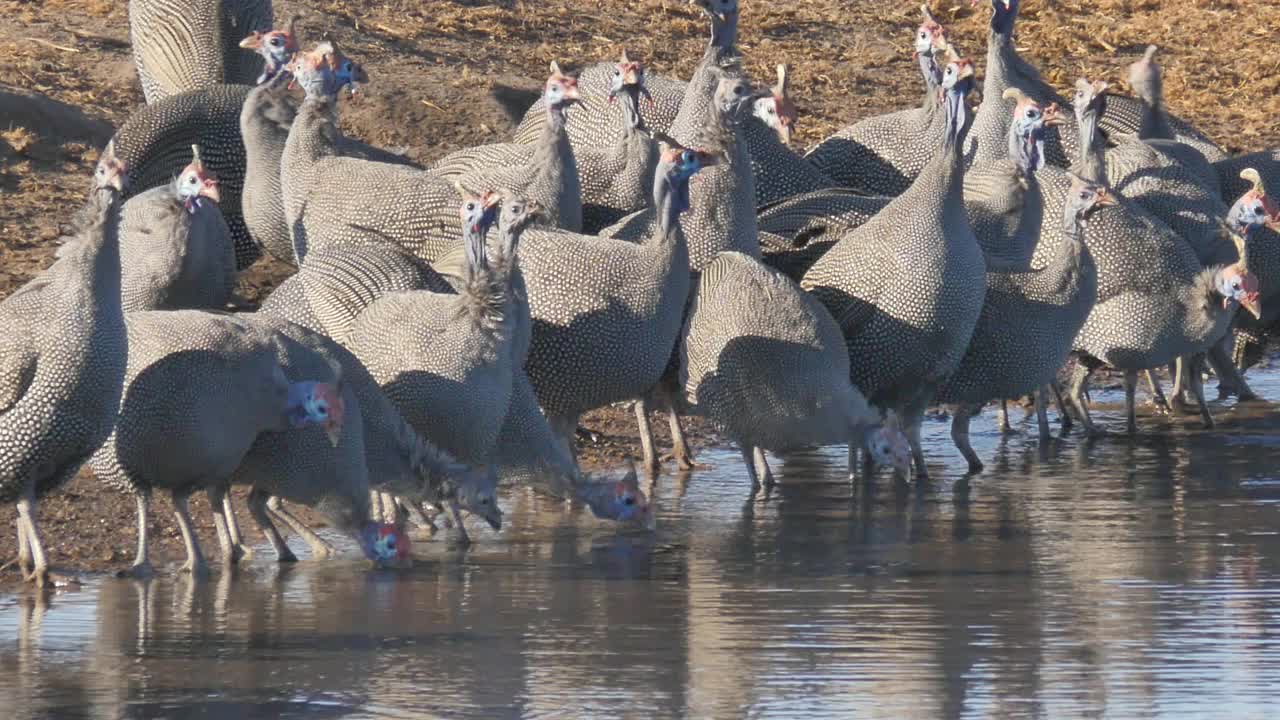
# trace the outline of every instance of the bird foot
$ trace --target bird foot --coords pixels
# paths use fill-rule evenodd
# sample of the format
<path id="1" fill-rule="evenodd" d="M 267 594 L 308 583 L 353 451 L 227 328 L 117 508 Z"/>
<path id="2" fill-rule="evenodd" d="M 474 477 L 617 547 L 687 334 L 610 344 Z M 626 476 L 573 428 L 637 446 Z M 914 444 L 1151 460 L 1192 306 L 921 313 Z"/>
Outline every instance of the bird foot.
<path id="1" fill-rule="evenodd" d="M 241 544 L 234 544 L 232 548 L 229 559 L 230 564 L 236 565 L 253 557 L 253 552 L 251 548 Z"/>
<path id="2" fill-rule="evenodd" d="M 280 553 L 277 558 L 277 563 L 284 564 L 289 564 L 296 563 L 299 561 L 296 555 L 290 550 L 286 549 Z"/>
<path id="3" fill-rule="evenodd" d="M 116 572 L 116 577 L 121 578 L 145 579 L 154 576 L 154 567 L 148 562 L 142 563 L 136 563 L 127 570 L 121 570 Z"/>
<path id="4" fill-rule="evenodd" d="M 983 463 L 979 461 L 970 461 L 968 464 L 968 475 L 976 475 L 982 473 L 984 469 Z M 925 479 L 927 482 L 927 475 Z"/>
<path id="5" fill-rule="evenodd" d="M 679 457 L 673 454 L 669 453 L 663 455 L 660 460 L 664 463 L 674 461 L 678 470 L 684 471 L 713 469 L 714 465 L 695 462 L 686 457 Z"/>
<path id="6" fill-rule="evenodd" d="M 188 561 L 178 569 L 178 574 L 190 574 L 193 578 L 202 579 L 206 578 L 211 574 L 206 563 L 195 563 Z"/>

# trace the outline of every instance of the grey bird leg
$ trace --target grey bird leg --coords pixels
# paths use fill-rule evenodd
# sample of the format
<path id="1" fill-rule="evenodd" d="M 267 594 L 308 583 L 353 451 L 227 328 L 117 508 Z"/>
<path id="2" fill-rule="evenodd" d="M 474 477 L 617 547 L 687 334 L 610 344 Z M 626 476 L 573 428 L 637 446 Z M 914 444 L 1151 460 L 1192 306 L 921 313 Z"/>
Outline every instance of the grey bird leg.
<path id="1" fill-rule="evenodd" d="M 313 558 L 332 558 L 336 553 L 335 549 L 309 527 L 284 507 L 280 498 L 273 496 L 267 502 L 267 509 L 277 518 L 283 521 L 306 542 L 311 551 Z"/>
<path id="2" fill-rule="evenodd" d="M 1123 373 L 1123 383 L 1125 399 L 1125 408 L 1127 432 L 1132 435 L 1137 433 L 1135 393 L 1137 381 L 1137 372 L 1132 370 L 1125 370 Z"/>
<path id="3" fill-rule="evenodd" d="M 468 533 L 465 527 L 460 509 L 456 499 L 450 499 L 448 503 L 448 507 L 458 533 L 458 543 L 465 546 L 472 544 Z"/>
<path id="4" fill-rule="evenodd" d="M 230 566 L 238 563 L 242 558 L 236 543 L 230 531 L 226 512 L 227 502 L 226 504 L 227 486 L 218 486 L 205 489 L 210 506 L 220 547 L 221 559 L 224 566 Z"/>
<path id="5" fill-rule="evenodd" d="M 279 563 L 292 563 L 297 562 L 297 557 L 290 549 L 270 518 L 267 509 L 268 493 L 255 488 L 250 492 L 248 503 L 250 512 L 275 552 Z"/>
<path id="6" fill-rule="evenodd" d="M 772 489 L 775 485 L 775 481 L 768 464 L 766 456 L 763 449 L 756 446 L 753 450 L 753 462 L 757 477 L 760 478 L 766 490 Z"/>
<path id="7" fill-rule="evenodd" d="M 857 478 L 857 474 L 859 451 L 859 444 L 854 441 L 850 441 L 848 448 L 848 477 L 850 482 L 854 482 Z"/>
<path id="8" fill-rule="evenodd" d="M 552 430 L 559 438 L 573 459 L 577 464 L 577 452 L 575 440 L 578 421 L 577 415 L 570 417 L 547 417 Z"/>
<path id="9" fill-rule="evenodd" d="M 1199 356 L 1191 360 L 1189 370 L 1189 382 L 1190 390 L 1194 397 L 1205 428 L 1212 429 L 1216 426 L 1206 401 L 1204 394 L 1203 381 Z"/>
<path id="10" fill-rule="evenodd" d="M 1073 374 L 1072 384 L 1067 395 L 1067 399 L 1078 415 L 1085 430 L 1087 436 L 1096 436 L 1100 433 L 1092 421 L 1088 406 L 1084 401 L 1084 397 L 1092 372 L 1082 364 L 1077 366 Z"/>
<path id="11" fill-rule="evenodd" d="M 969 428 L 971 419 L 976 409 L 971 405 L 960 405 L 955 408 L 950 431 L 953 442 L 967 461 L 969 474 L 977 474 L 982 472 L 984 466 L 971 446 L 969 438 Z"/>
<path id="12" fill-rule="evenodd" d="M 18 555 L 17 562 L 20 571 L 24 578 L 31 572 L 32 566 L 31 550 L 28 537 L 25 521 L 19 516 L 15 522 L 18 545 Z"/>
<path id="13" fill-rule="evenodd" d="M 188 572 L 197 577 L 206 577 L 209 573 L 208 566 L 202 553 L 191 520 L 188 504 L 190 491 L 186 489 L 175 489 L 171 490 L 171 498 L 174 508 L 175 515 L 186 547 L 187 559 L 178 572 Z"/>
<path id="14" fill-rule="evenodd" d="M 681 418 L 678 412 L 669 403 L 669 422 L 672 439 L 672 455 L 679 470 L 691 470 L 697 467 L 693 454 L 688 444 L 681 422 Z"/>
<path id="15" fill-rule="evenodd" d="M 1186 394 L 1188 386 L 1188 362 L 1195 356 L 1179 356 L 1170 367 L 1170 372 L 1174 375 L 1175 379 L 1170 399 L 1170 407 L 1179 414 L 1186 414 L 1188 410 L 1186 403 Z"/>
<path id="16" fill-rule="evenodd" d="M 236 516 L 230 493 L 225 493 L 223 501 L 223 511 L 226 521 L 229 535 L 238 556 L 238 561 L 242 561 L 252 556 L 252 550 L 246 546 Z"/>
<path id="17" fill-rule="evenodd" d="M 382 508 L 384 513 L 384 522 L 401 526 L 404 518 L 401 514 L 401 506 L 397 499 L 392 493 L 385 491 L 380 491 Z"/>
<path id="18" fill-rule="evenodd" d="M 643 397 L 638 399 L 633 403 L 633 407 L 638 425 L 639 435 L 642 448 L 642 467 L 647 474 L 652 475 L 658 474 L 660 470 L 660 463 L 655 450 L 652 428 L 649 417 L 647 400 Z"/>
<path id="19" fill-rule="evenodd" d="M 1047 407 L 1046 388 L 1040 387 L 1034 391 L 1033 396 L 1040 439 L 1044 441 L 1051 439 L 1051 431 L 1048 418 Z"/>
<path id="20" fill-rule="evenodd" d="M 150 491 L 144 490 L 135 494 L 137 521 L 137 549 L 134 562 L 128 571 L 123 571 L 118 575 L 139 578 L 150 577 L 153 573 L 153 568 L 149 560 L 148 544 L 149 537 L 148 509 L 150 498 Z"/>
<path id="21" fill-rule="evenodd" d="M 1060 383 L 1055 379 L 1049 383 L 1049 387 L 1054 395 L 1060 418 L 1060 422 L 1063 430 L 1067 431 L 1073 426 L 1073 420 L 1068 403 L 1065 401 Z"/>
<path id="22" fill-rule="evenodd" d="M 1002 398 L 999 402 L 999 408 L 997 422 L 997 429 L 1003 434 L 1008 434 L 1013 431 L 1009 422 L 1007 406 L 1007 400 Z M 953 427 L 954 430 L 954 422 Z"/>
<path id="23" fill-rule="evenodd" d="M 752 496 L 759 491 L 761 485 L 757 469 L 755 463 L 754 452 L 754 448 L 747 446 L 743 446 L 740 450 L 744 463 L 746 466 L 749 478 L 752 484 Z"/>
<path id="24" fill-rule="evenodd" d="M 1152 399 L 1152 401 L 1158 411 L 1168 413 L 1171 411 L 1171 407 L 1162 389 L 1158 378 L 1154 370 L 1149 369 L 1144 372 Z M 1174 393 L 1175 399 L 1178 395 L 1176 385 L 1176 372 L 1175 375 L 1175 388 Z"/>
<path id="25" fill-rule="evenodd" d="M 921 439 L 921 429 L 926 402 L 934 394 L 931 386 L 927 392 L 922 392 L 919 399 L 905 409 L 901 416 L 911 450 L 913 460 L 915 479 L 919 482 L 928 482 L 929 474 L 925 462 Z"/>
<path id="26" fill-rule="evenodd" d="M 45 587 L 50 581 L 47 560 L 42 544 L 35 515 L 35 479 L 28 480 L 17 503 L 20 524 L 25 527 L 31 560 L 31 571 L 23 578 L 28 581 L 33 581 L 39 587 Z"/>
<path id="27" fill-rule="evenodd" d="M 1244 369 L 1238 368 L 1233 360 L 1230 346 L 1234 339 L 1233 334 L 1229 332 L 1221 340 L 1210 347 L 1207 354 L 1208 362 L 1218 378 L 1218 399 L 1224 399 L 1233 394 L 1241 401 L 1257 400 L 1258 396 L 1253 392 L 1244 377 Z"/>

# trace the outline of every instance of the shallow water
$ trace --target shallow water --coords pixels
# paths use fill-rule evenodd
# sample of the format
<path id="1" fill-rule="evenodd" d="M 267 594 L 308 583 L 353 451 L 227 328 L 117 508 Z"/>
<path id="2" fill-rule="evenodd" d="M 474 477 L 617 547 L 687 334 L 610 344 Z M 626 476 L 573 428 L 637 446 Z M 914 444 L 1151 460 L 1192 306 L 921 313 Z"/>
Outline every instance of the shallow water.
<path id="1" fill-rule="evenodd" d="M 161 718 L 392 717 L 1083 717 L 1268 717 L 1280 703 L 1280 417 L 1265 404 L 1245 409 L 1218 406 L 1219 431 L 1203 432 L 1192 422 L 1142 418 L 1143 434 L 1084 443 L 1077 434 L 1041 445 L 1029 420 L 1023 434 L 1003 440 L 994 432 L 992 411 L 974 422 L 974 442 L 989 469 L 966 485 L 944 421 L 926 424 L 934 481 L 926 487 L 896 487 L 886 476 L 870 487 L 846 482 L 840 449 L 814 451 L 772 461 L 781 486 L 752 502 L 737 453 L 706 452 L 712 469 L 657 480 L 658 532 L 625 534 L 522 492 L 507 497 L 507 527 L 500 536 L 476 530 L 477 545 L 465 552 L 438 542 L 418 545 L 418 566 L 405 573 L 371 571 L 354 559 L 275 566 L 265 547 L 246 568 L 201 584 L 166 574 L 148 583 L 103 578 L 51 597 L 28 591 L 0 599 L 0 716 Z M 1280 373 L 1250 378 L 1263 397 L 1280 398 Z M 1120 427 L 1115 391 L 1097 394 L 1107 425 Z"/>

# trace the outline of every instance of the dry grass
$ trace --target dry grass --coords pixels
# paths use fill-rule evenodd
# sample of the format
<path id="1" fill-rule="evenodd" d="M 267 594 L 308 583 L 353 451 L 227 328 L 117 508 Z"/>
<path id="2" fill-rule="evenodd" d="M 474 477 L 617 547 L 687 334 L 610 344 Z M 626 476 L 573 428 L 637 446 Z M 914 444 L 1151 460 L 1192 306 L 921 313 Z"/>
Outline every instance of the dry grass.
<path id="1" fill-rule="evenodd" d="M 344 124 L 352 133 L 379 144 L 408 147 L 413 157 L 431 158 L 462 145 L 502 140 L 511 127 L 488 95 L 493 82 L 539 84 L 552 58 L 570 67 L 616 57 L 624 45 L 654 72 L 686 77 L 702 53 L 707 29 L 700 12 L 683 0 L 305 0 L 275 0 L 277 18 L 302 9 L 308 38 L 328 32 L 369 68 L 375 80 L 370 95 L 344 110 Z M 1169 108 L 1233 151 L 1280 145 L 1280 57 L 1273 40 L 1280 35 L 1280 16 L 1268 0 L 1024 0 L 1018 27 L 1019 47 L 1053 85 L 1066 90 L 1079 75 L 1105 79 L 1125 91 L 1125 68 L 1149 42 L 1160 44 Z M 761 81 L 771 80 L 773 65 L 785 61 L 792 65 L 792 88 L 802 115 L 795 142 L 802 147 L 859 118 L 916 103 L 920 84 L 910 56 L 912 34 L 919 21 L 918 2 L 820 0 L 786 3 L 742 0 L 740 44 L 748 70 Z M 8 81 L 118 123 L 142 100 L 128 51 L 127 4 L 113 0 L 0 0 L 0 57 Z M 45 243 L 79 200 L 94 157 L 32 127 L 41 139 L 33 148 L 0 142 L 0 297 L 47 262 L 51 249 Z M 982 63 L 989 7 L 970 8 L 967 0 L 949 0 L 933 6 L 958 48 Z M 254 296 L 270 287 L 273 274 L 251 280 Z"/>

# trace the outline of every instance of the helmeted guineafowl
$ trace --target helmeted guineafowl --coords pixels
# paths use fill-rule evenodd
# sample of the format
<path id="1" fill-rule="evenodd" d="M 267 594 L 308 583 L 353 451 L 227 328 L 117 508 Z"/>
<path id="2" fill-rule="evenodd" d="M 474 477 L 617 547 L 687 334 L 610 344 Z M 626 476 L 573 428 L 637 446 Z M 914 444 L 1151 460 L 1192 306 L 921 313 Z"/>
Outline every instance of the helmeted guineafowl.
<path id="1" fill-rule="evenodd" d="M 360 443 L 358 420 L 353 435 L 344 430 L 345 405 L 340 389 L 329 381 L 290 384 L 277 362 L 269 336 L 230 315 L 179 311 L 133 313 L 128 316 L 129 359 L 119 416 L 109 437 L 89 462 L 97 479 L 135 495 L 138 503 L 138 553 L 132 570 L 139 574 L 149 573 L 146 512 L 152 489 L 169 490 L 188 555 L 182 570 L 205 575 L 208 569 L 191 524 L 186 498 L 197 489 L 224 488 L 260 433 L 320 426 L 335 446 L 341 441 Z M 216 516 L 222 502 L 213 502 Z M 221 527 L 220 537 L 229 537 Z"/>
<path id="2" fill-rule="evenodd" d="M 219 194 L 217 180 L 202 163 L 197 146 L 192 148 L 193 160 L 170 185 L 151 189 L 129 199 L 123 206 L 120 233 L 122 272 L 122 306 L 126 312 L 145 310 L 207 309 L 221 310 L 230 301 L 236 285 L 235 257 L 232 239 L 219 207 Z"/>
<path id="3" fill-rule="evenodd" d="M 972 84 L 972 64 L 965 59 L 948 63 L 943 74 L 947 133 L 938 153 L 913 184 L 873 218 L 847 234 L 808 271 L 801 284 L 825 305 L 845 333 L 853 384 L 876 406 L 899 413 L 913 450 L 916 477 L 927 477 L 919 434 L 923 413 L 938 387 L 956 367 L 964 353 L 980 313 L 985 293 L 985 260 L 965 213 L 963 198 L 964 163 L 961 150 L 970 120 L 964 101 Z"/>
<path id="4" fill-rule="evenodd" d="M 703 269 L 680 345 L 680 377 L 686 402 L 710 419 L 739 446 L 754 488 L 774 483 L 762 450 L 787 450 L 813 444 L 849 444 L 852 457 L 856 448 L 864 448 L 876 463 L 893 466 L 904 474 L 911 464 L 907 441 L 896 429 L 881 427 L 879 414 L 850 382 L 849 359 L 841 329 L 822 305 L 785 276 L 738 252 L 723 252 Z"/>
<path id="5" fill-rule="evenodd" d="M 838 131 L 807 150 L 803 157 L 838 184 L 864 193 L 895 196 L 906 190 L 933 156 L 943 129 L 944 114 L 938 99 L 937 90 L 946 61 L 947 33 L 929 11 L 927 5 L 921 5 L 924 21 L 916 30 L 913 50 L 926 86 L 921 106 L 863 119 Z"/>
<path id="6" fill-rule="evenodd" d="M 263 61 L 258 56 L 244 54 L 239 48 L 240 41 L 251 32 L 269 30 L 272 20 L 272 2 L 268 0 L 130 0 L 129 5 L 130 38 L 135 63 L 147 102 L 152 103 L 170 96 L 194 90 L 206 90 L 222 84 L 252 84 L 263 69 Z"/>
<path id="7" fill-rule="evenodd" d="M 118 231 L 124 168 L 113 162 L 99 167 L 100 189 L 93 192 L 79 220 L 76 239 L 46 271 L 0 303 L 0 315 L 12 319 L 0 343 L 0 502 L 17 502 L 18 563 L 25 577 L 42 585 L 49 581 L 48 562 L 34 515 L 38 498 L 69 480 L 110 433 L 119 405 L 126 363 L 127 339 L 120 299 L 121 272 Z"/>

